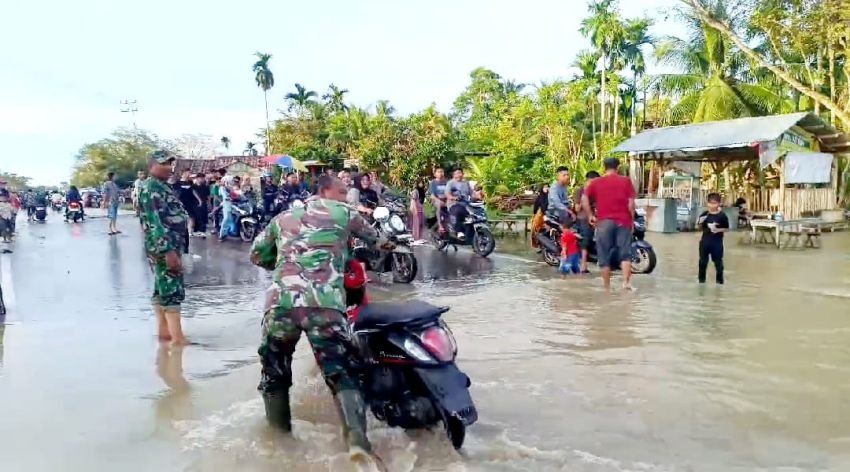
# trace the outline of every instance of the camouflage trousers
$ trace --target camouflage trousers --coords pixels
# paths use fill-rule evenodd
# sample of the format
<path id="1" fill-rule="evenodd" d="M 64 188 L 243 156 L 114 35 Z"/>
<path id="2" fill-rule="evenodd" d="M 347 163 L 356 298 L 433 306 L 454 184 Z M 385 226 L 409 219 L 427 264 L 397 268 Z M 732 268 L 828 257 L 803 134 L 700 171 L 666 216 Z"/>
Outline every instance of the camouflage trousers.
<path id="1" fill-rule="evenodd" d="M 154 274 L 154 289 L 152 297 L 152 303 L 158 305 L 167 310 L 179 310 L 181 304 L 185 298 L 185 293 L 182 273 L 176 274 L 169 271 L 164 258 L 153 260 L 150 261 Z"/>
<path id="2" fill-rule="evenodd" d="M 273 308 L 265 313 L 262 323 L 262 342 L 258 352 L 261 358 L 262 376 L 258 389 L 263 392 L 274 392 L 288 389 L 292 384 L 292 356 L 302 331 L 305 332 L 326 383 L 334 394 L 342 390 L 357 388 L 349 372 L 349 357 L 346 324 L 343 314 L 336 310 L 323 308 L 297 307 L 286 311 L 277 310 Z"/>

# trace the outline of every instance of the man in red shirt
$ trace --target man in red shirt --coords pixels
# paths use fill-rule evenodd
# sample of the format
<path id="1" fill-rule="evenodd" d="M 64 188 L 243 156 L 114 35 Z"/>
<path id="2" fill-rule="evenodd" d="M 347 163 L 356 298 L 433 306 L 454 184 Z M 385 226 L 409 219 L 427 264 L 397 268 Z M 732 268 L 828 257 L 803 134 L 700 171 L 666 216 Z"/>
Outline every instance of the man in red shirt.
<path id="1" fill-rule="evenodd" d="M 619 259 L 623 275 L 623 289 L 631 289 L 631 245 L 636 194 L 631 181 L 628 177 L 618 175 L 619 159 L 611 157 L 604 159 L 605 175 L 595 179 L 589 184 L 582 197 L 582 207 L 589 217 L 589 221 L 596 226 L 596 245 L 598 261 L 602 271 L 604 287 L 610 289 L 611 265 Z M 591 202 L 595 203 L 596 214 L 592 212 Z"/>

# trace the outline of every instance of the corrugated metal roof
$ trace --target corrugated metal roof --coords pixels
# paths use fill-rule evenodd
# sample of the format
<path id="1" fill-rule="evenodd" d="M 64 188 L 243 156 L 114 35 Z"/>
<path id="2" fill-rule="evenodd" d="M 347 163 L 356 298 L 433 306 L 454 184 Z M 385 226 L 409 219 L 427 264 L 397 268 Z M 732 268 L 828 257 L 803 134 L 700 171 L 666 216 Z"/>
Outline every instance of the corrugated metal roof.
<path id="1" fill-rule="evenodd" d="M 776 140 L 786 131 L 798 124 L 818 137 L 825 151 L 833 152 L 848 148 L 847 139 L 817 116 L 806 112 L 790 114 L 743 118 L 730 120 L 700 123 L 647 130 L 640 133 L 617 146 L 612 152 L 623 152 L 646 153 L 676 151 L 695 152 L 712 149 L 746 147 L 754 143 Z M 828 142 L 821 138 L 829 137 L 832 141 L 838 135 L 844 139 Z"/>

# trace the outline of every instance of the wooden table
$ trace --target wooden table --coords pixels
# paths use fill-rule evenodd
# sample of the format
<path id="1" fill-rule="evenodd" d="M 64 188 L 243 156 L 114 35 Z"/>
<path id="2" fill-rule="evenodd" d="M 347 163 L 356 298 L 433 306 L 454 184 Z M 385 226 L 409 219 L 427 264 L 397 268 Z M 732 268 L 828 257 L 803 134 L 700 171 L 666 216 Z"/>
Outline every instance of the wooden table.
<path id="1" fill-rule="evenodd" d="M 783 233 L 788 234 L 785 246 L 787 248 L 797 246 L 800 241 L 800 237 L 805 236 L 804 246 L 818 247 L 815 240 L 819 243 L 820 228 L 824 221 L 816 218 L 804 218 L 804 219 L 777 221 L 770 219 L 754 219 L 750 221 L 751 229 L 751 243 L 756 244 L 762 243 L 769 244 L 775 244 L 778 248 L 782 248 L 782 241 L 781 237 Z"/>

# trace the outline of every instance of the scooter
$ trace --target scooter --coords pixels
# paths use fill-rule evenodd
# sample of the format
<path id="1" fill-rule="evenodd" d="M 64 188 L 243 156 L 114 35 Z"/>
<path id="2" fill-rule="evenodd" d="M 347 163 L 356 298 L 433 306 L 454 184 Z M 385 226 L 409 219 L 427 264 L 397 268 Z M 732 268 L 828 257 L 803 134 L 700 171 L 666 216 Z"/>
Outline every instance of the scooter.
<path id="1" fill-rule="evenodd" d="M 367 265 L 370 270 L 377 273 L 391 272 L 393 276 L 393 281 L 399 283 L 411 283 L 415 278 L 418 271 L 418 265 L 416 257 L 412 248 L 413 238 L 399 215 L 391 213 L 387 207 L 379 206 L 373 211 L 372 216 L 376 230 L 394 244 L 394 248 L 390 251 L 369 247 L 365 242 L 354 240 L 353 251 L 356 258 Z"/>
<path id="2" fill-rule="evenodd" d="M 34 217 L 36 221 L 41 222 L 45 222 L 47 214 L 47 209 L 45 205 L 37 205 L 34 210 Z"/>
<path id="3" fill-rule="evenodd" d="M 462 239 L 440 230 L 436 220 L 431 229 L 431 237 L 433 245 L 439 250 L 446 250 L 450 245 L 456 250 L 458 245 L 469 245 L 476 254 L 486 257 L 495 250 L 495 239 L 488 225 L 485 204 L 481 202 L 473 202 L 461 200 L 456 205 L 466 205 L 467 215 L 464 221 L 457 221 L 458 230 L 466 236 Z M 448 222 L 447 210 L 442 209 L 442 218 Z"/>
<path id="4" fill-rule="evenodd" d="M 80 203 L 72 201 L 67 204 L 65 215 L 65 222 L 71 222 L 76 223 L 80 221 L 84 220 L 84 217 Z"/>
<path id="5" fill-rule="evenodd" d="M 465 440 L 466 428 L 477 421 L 478 413 L 469 392 L 471 379 L 456 366 L 457 342 L 441 315 L 450 309 L 415 300 L 401 303 L 367 303 L 365 295 L 365 270 L 362 276 L 353 278 L 346 274 L 345 283 L 348 306 L 350 347 L 353 360 L 350 367 L 368 407 L 377 419 L 393 427 L 400 427 L 407 430 L 428 429 L 441 423 L 453 447 L 460 450 Z"/>
<path id="6" fill-rule="evenodd" d="M 648 274 L 653 271 L 657 263 L 657 257 L 651 244 L 645 240 L 646 226 L 645 210 L 639 207 L 635 212 L 630 256 L 632 263 L 632 272 L 638 274 Z M 558 266 L 560 262 L 561 247 L 560 238 L 562 231 L 560 222 L 548 214 L 544 220 L 544 226 L 535 236 L 540 245 L 543 258 L 546 263 L 551 266 Z M 595 239 L 588 246 L 588 261 L 594 263 L 598 261 Z M 619 267 L 619 254 L 614 262 L 612 267 Z"/>
<path id="7" fill-rule="evenodd" d="M 232 216 L 235 220 L 235 225 L 231 226 L 230 236 L 239 236 L 245 242 L 252 242 L 260 230 L 259 223 L 262 219 L 261 210 L 252 200 L 247 199 L 242 201 L 233 203 L 232 210 Z"/>

